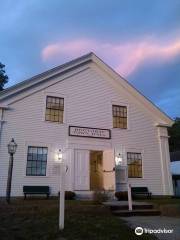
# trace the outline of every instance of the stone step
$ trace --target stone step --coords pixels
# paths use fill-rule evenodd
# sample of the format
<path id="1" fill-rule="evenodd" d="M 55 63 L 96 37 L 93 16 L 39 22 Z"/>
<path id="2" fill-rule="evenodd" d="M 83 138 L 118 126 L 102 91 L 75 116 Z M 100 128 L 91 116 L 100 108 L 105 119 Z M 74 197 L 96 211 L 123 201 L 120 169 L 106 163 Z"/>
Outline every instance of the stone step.
<path id="1" fill-rule="evenodd" d="M 161 214 L 161 212 L 159 210 L 155 209 L 135 209 L 131 211 L 127 210 L 118 210 L 112 211 L 112 214 L 118 216 L 128 217 L 133 216 L 157 216 Z"/>

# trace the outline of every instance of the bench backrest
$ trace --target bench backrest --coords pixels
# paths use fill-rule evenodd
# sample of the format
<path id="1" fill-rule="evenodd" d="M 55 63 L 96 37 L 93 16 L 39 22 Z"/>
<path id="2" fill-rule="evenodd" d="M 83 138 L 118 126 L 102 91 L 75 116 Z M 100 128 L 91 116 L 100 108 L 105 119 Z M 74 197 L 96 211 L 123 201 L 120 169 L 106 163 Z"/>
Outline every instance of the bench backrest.
<path id="1" fill-rule="evenodd" d="M 147 187 L 133 187 L 131 188 L 132 192 L 137 193 L 145 192 L 149 192 Z"/>
<path id="2" fill-rule="evenodd" d="M 49 193 L 49 186 L 23 186 L 23 192 L 28 192 L 26 193 L 30 192 L 28 193 L 32 192 L 37 193 L 35 192 L 40 193 Z"/>

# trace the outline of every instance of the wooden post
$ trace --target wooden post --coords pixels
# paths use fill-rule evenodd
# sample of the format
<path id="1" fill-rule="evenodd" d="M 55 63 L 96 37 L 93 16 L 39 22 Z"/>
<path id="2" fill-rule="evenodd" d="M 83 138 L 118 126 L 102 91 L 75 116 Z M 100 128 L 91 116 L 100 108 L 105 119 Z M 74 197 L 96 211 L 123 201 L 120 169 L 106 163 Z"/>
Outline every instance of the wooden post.
<path id="1" fill-rule="evenodd" d="M 66 171 L 64 163 L 60 163 L 60 189 L 59 206 L 59 229 L 62 230 L 64 229 L 64 219 L 65 203 L 65 173 Z"/>
<path id="2" fill-rule="evenodd" d="M 127 183 L 128 187 L 128 201 L 129 211 L 132 211 L 132 201 L 131 188 L 131 184 Z"/>
<path id="3" fill-rule="evenodd" d="M 13 154 L 10 154 L 9 163 L 8 176 L 7 183 L 6 196 L 6 200 L 9 205 L 10 202 L 11 188 L 12 177 L 13 163 Z"/>

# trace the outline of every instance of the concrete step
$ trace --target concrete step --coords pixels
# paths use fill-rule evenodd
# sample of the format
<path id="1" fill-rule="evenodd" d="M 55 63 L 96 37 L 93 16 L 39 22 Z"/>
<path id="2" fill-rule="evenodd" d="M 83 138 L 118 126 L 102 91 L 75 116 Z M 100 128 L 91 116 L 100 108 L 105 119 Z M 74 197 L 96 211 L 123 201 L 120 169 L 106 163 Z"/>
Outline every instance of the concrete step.
<path id="1" fill-rule="evenodd" d="M 104 202 L 103 204 L 108 207 L 113 211 L 114 210 L 128 210 L 128 202 L 126 201 L 113 201 L 111 202 Z M 148 203 L 144 202 L 133 202 L 133 209 L 152 209 L 154 208 L 153 204 Z"/>
<path id="2" fill-rule="evenodd" d="M 75 194 L 76 192 L 76 199 L 79 200 L 92 200 L 93 196 L 93 192 L 89 192 L 91 191 L 88 192 L 84 192 L 86 191 L 82 192 L 84 191 L 80 192 L 81 191 L 77 192 L 76 190 Z"/>
<path id="3" fill-rule="evenodd" d="M 76 199 L 81 200 L 93 200 L 93 198 L 95 191 L 75 191 L 76 195 Z M 106 194 L 107 194 L 109 201 L 113 201 L 114 199 L 114 191 L 107 191 L 109 192 L 104 194 Z M 103 190 L 102 193 L 103 195 L 104 193 L 104 192 Z"/>
<path id="4" fill-rule="evenodd" d="M 151 204 L 143 205 L 138 205 L 134 204 L 133 207 L 133 209 L 137 210 L 140 209 L 152 209 L 155 207 Z M 110 206 L 110 208 L 112 211 L 115 210 L 128 210 L 128 205 L 123 205 L 121 206 Z"/>
<path id="5" fill-rule="evenodd" d="M 155 209 L 135 209 L 131 211 L 127 210 L 118 210 L 112 211 L 112 214 L 116 216 L 130 217 L 131 216 L 157 216 L 161 214 L 161 212 L 159 210 Z"/>

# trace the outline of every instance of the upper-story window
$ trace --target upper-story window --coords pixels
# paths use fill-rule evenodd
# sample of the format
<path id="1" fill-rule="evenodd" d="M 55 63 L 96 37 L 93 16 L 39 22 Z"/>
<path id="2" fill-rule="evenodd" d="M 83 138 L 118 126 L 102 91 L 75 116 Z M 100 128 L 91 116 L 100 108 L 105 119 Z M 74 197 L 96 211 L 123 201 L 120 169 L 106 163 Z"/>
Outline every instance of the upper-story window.
<path id="1" fill-rule="evenodd" d="M 48 149 L 47 147 L 41 147 L 29 146 L 28 149 L 27 156 L 27 160 L 26 175 L 29 176 L 45 176 L 46 174 L 47 157 Z"/>
<path id="2" fill-rule="evenodd" d="M 112 106 L 113 122 L 113 128 L 116 128 L 127 129 L 127 108 L 126 106 L 114 105 Z"/>
<path id="3" fill-rule="evenodd" d="M 46 107 L 45 120 L 48 121 L 54 122 L 63 123 L 64 107 L 64 98 L 49 96 L 47 96 L 46 101 Z"/>
<path id="4" fill-rule="evenodd" d="M 142 157 L 141 153 L 129 152 L 127 152 L 127 156 L 128 172 L 128 177 L 131 178 L 142 178 Z"/>

